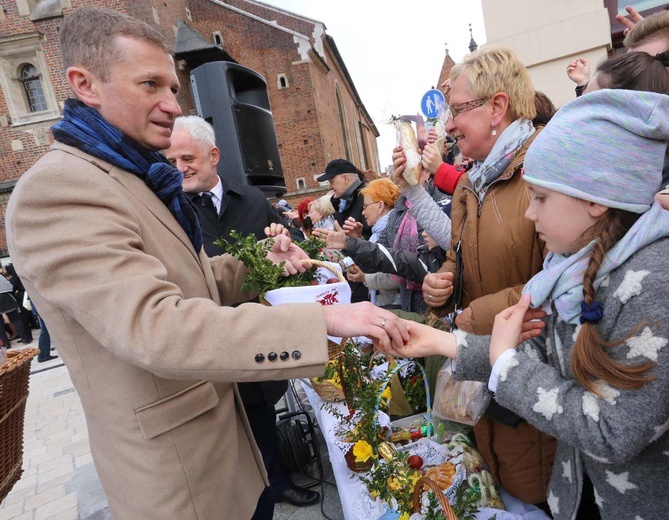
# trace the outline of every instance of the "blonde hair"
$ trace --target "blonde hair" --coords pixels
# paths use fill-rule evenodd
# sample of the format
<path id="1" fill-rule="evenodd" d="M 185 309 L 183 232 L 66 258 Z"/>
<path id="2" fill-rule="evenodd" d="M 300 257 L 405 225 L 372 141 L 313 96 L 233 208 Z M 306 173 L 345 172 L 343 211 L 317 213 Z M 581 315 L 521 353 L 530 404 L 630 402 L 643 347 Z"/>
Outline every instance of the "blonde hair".
<path id="1" fill-rule="evenodd" d="M 382 201 L 386 207 L 393 208 L 400 195 L 400 189 L 394 182 L 387 178 L 381 178 L 369 182 L 360 192 L 361 195 L 368 195 L 373 198 L 375 202 Z"/>
<path id="2" fill-rule="evenodd" d="M 316 199 L 309 203 L 308 207 L 310 211 L 312 207 L 323 217 L 321 218 L 326 218 L 335 213 L 335 210 L 331 202 L 331 195 L 325 195 Z"/>
<path id="3" fill-rule="evenodd" d="M 669 42 L 669 11 L 659 11 L 645 18 L 636 24 L 629 32 L 624 39 L 623 44 L 626 48 L 633 49 L 644 43 L 662 38 L 666 38 Z M 664 52 L 669 49 L 663 49 Z"/>
<path id="4" fill-rule="evenodd" d="M 514 120 L 521 117 L 531 120 L 536 116 L 536 110 L 534 102 L 534 89 L 527 70 L 514 53 L 508 48 L 496 46 L 483 46 L 476 51 L 466 56 L 461 64 L 457 64 L 452 68 L 450 76 L 451 84 L 463 74 L 469 81 L 469 93 L 476 99 L 488 99 L 500 92 L 505 93 L 509 98 L 508 112 Z"/>

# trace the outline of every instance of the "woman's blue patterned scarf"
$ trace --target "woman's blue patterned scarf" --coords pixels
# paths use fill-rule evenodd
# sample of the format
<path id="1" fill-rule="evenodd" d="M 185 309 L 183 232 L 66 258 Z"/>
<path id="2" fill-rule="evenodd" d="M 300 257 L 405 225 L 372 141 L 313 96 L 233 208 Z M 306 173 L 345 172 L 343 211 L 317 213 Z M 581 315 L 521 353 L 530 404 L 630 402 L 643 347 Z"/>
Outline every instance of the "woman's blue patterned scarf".
<path id="1" fill-rule="evenodd" d="M 52 132 L 56 141 L 72 146 L 134 174 L 144 182 L 167 207 L 187 234 L 198 254 L 202 246 L 202 235 L 199 220 L 195 209 L 182 189 L 183 176 L 161 153 L 144 149 L 138 143 L 104 120 L 96 110 L 75 99 L 66 99 L 62 120 L 53 127 Z"/>

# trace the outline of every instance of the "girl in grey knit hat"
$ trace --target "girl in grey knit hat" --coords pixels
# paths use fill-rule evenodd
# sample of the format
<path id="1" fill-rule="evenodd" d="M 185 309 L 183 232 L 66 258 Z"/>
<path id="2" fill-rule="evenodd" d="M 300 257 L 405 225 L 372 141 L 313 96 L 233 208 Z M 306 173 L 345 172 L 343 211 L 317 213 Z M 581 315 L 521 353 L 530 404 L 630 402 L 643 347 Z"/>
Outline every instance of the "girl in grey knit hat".
<path id="1" fill-rule="evenodd" d="M 525 287 L 522 301 L 497 315 L 491 337 L 447 333 L 410 322 L 411 341 L 393 355 L 412 357 L 440 354 L 456 359 L 456 378 L 487 381 L 498 402 L 558 440 L 548 502 L 555 519 L 615 519 L 644 520 L 666 518 L 669 507 L 666 475 L 669 461 L 669 290 L 669 214 L 653 198 L 659 182 L 669 134 L 669 95 L 606 89 L 582 96 L 564 106 L 532 144 L 525 159 L 525 177 L 531 201 L 526 217 L 532 220 L 550 252 L 541 271 Z M 548 314 L 545 324 L 534 319 L 545 315 L 540 308 Z"/>

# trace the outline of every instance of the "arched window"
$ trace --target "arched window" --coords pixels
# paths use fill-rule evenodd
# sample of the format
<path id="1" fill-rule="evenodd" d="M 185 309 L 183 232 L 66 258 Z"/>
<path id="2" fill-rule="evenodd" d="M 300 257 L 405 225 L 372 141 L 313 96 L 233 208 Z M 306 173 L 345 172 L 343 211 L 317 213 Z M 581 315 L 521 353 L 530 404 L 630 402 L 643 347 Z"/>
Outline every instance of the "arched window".
<path id="1" fill-rule="evenodd" d="M 31 112 L 37 112 L 47 110 L 47 105 L 44 94 L 41 81 L 36 67 L 31 64 L 26 64 L 21 69 L 19 75 L 25 89 L 29 106 Z"/>

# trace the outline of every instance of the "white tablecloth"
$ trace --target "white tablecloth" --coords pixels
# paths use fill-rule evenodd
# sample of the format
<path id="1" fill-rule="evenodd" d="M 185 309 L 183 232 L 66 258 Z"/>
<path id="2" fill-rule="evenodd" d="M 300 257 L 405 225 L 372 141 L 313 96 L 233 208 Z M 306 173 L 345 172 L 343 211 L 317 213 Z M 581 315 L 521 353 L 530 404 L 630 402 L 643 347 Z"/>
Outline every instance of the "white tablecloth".
<path id="1" fill-rule="evenodd" d="M 359 519 L 354 511 L 354 505 L 364 488 L 363 484 L 347 466 L 340 451 L 334 444 L 333 428 L 339 423 L 339 419 L 332 415 L 327 409 L 323 409 L 322 405 L 326 402 L 317 395 L 311 387 L 309 381 L 303 381 L 303 387 L 325 439 L 330 456 L 330 460 L 338 490 L 345 520 L 371 520 L 369 519 Z M 550 520 L 549 516 L 534 506 L 528 505 L 513 497 L 501 489 L 501 496 L 508 510 L 507 512 L 497 511 L 497 520 Z M 343 414 L 348 414 L 348 407 L 343 403 L 328 403 Z M 482 520 L 490 518 L 491 514 L 476 514 L 476 518 Z"/>
<path id="2" fill-rule="evenodd" d="M 335 426 L 339 423 L 338 419 L 321 406 L 327 402 L 320 398 L 306 382 L 303 387 L 325 439 L 330 455 L 330 459 L 341 503 L 345 520 L 358 520 L 353 511 L 354 502 L 363 489 L 363 485 L 348 468 L 344 459 L 339 456 L 339 450 L 334 444 L 333 437 L 330 433 Z M 348 407 L 343 403 L 329 403 L 343 414 L 348 414 Z"/>

